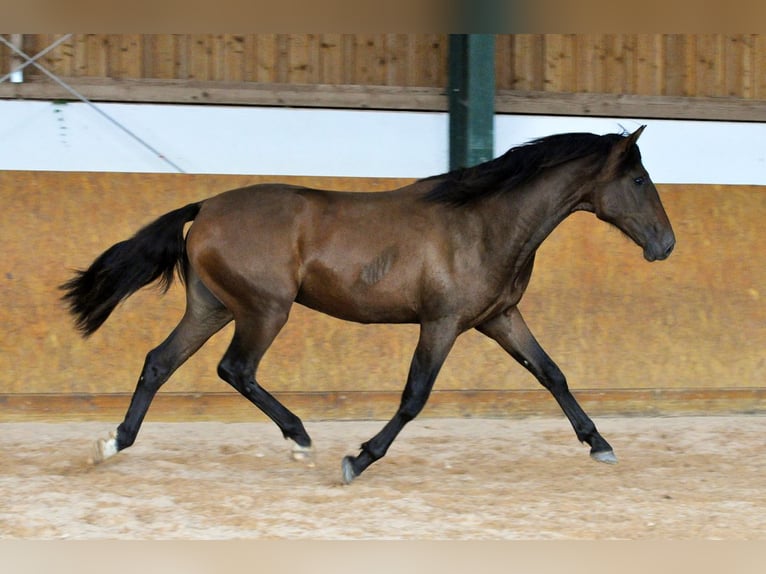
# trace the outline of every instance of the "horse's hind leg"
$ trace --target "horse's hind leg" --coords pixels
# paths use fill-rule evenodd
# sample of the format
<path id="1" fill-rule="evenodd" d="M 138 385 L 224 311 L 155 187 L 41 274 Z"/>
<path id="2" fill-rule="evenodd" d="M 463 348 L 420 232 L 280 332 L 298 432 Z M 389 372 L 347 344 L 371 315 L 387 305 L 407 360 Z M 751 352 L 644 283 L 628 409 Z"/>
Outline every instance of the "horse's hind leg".
<path id="1" fill-rule="evenodd" d="M 133 444 L 152 400 L 159 389 L 169 378 L 177 368 L 181 365 L 205 343 L 210 337 L 231 321 L 232 315 L 202 284 L 190 270 L 187 282 L 187 309 L 181 321 L 164 342 L 147 354 L 143 368 L 124 419 L 115 432 L 107 439 L 97 440 L 93 461 L 100 462 Z"/>
<path id="2" fill-rule="evenodd" d="M 517 308 L 515 307 L 506 313 L 496 317 L 476 329 L 498 342 L 507 352 L 532 373 L 553 396 L 560 406 L 572 425 L 578 439 L 591 446 L 590 456 L 599 462 L 616 463 L 617 460 L 610 445 L 599 433 L 595 425 L 578 403 L 568 388 L 567 382 L 562 372 L 542 348 L 529 330 Z"/>
<path id="3" fill-rule="evenodd" d="M 287 320 L 289 309 L 289 304 L 286 308 L 240 315 L 235 318 L 235 332 L 231 343 L 218 367 L 218 375 L 262 411 L 278 426 L 285 438 L 293 441 L 293 459 L 313 461 L 312 442 L 301 420 L 262 387 L 258 383 L 255 377 L 257 369 L 261 359 Z"/>

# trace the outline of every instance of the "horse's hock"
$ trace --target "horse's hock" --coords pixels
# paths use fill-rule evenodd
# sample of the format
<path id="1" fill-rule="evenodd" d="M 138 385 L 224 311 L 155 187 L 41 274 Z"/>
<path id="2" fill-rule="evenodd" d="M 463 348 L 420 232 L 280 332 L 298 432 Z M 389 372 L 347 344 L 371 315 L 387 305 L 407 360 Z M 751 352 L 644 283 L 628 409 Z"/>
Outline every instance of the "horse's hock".
<path id="1" fill-rule="evenodd" d="M 533 332 L 565 373 L 574 392 L 591 414 L 630 413 L 754 412 L 766 410 L 766 392 L 759 387 L 766 374 L 766 305 L 766 237 L 759 228 L 766 215 L 766 191 L 763 187 L 660 185 L 659 190 L 679 241 L 669 260 L 649 266 L 636 246 L 588 214 L 576 214 L 563 223 L 541 247 L 530 286 L 520 306 Z M 176 284 L 162 300 L 153 289 L 144 290 L 116 310 L 115 316 L 87 341 L 80 339 L 64 309 L 57 286 L 70 276 L 72 266 L 85 267 L 108 246 L 133 234 L 138 228 L 173 208 L 246 184 L 276 180 L 340 190 L 380 190 L 394 188 L 411 180 L 31 172 L 0 172 L 3 201 L 2 243 L 3 261 L 0 313 L 6 335 L 0 351 L 2 420 L 119 419 L 124 412 L 147 350 L 159 343 L 183 314 L 184 291 Z M 265 358 L 259 374 L 263 384 L 303 418 L 388 418 L 396 406 L 417 337 L 417 326 L 361 325 L 344 323 L 296 306 L 289 322 Z M 424 416 L 510 416 L 535 413 L 558 414 L 557 405 L 535 380 L 489 340 L 469 333 L 460 338 L 444 366 Z M 216 367 L 232 333 L 229 326 L 177 372 L 161 392 L 148 414 L 156 420 L 190 419 L 262 420 L 262 415 L 216 377 Z"/>

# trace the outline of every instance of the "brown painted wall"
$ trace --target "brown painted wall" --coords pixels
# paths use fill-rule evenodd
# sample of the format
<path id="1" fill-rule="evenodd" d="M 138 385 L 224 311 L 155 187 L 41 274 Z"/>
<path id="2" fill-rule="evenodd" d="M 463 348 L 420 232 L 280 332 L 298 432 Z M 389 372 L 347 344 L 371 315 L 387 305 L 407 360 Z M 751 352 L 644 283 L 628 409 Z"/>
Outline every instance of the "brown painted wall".
<path id="1" fill-rule="evenodd" d="M 688 390 L 757 389 L 766 377 L 766 255 L 766 189 L 755 187 L 666 185 L 659 188 L 678 237 L 676 251 L 666 262 L 645 263 L 639 249 L 619 233 L 585 213 L 568 219 L 541 247 L 532 281 L 521 308 L 532 330 L 567 375 L 573 389 L 684 389 Z M 163 298 L 150 288 L 129 299 L 87 342 L 78 337 L 59 299 L 58 285 L 69 277 L 71 268 L 87 266 L 103 250 L 169 209 L 235 187 L 275 177 L 19 172 L 0 172 L 1 221 L 0 320 L 3 326 L 0 348 L 0 395 L 31 393 L 131 393 L 146 352 L 164 338 L 181 316 L 184 292 L 177 285 Z M 361 326 L 325 317 L 296 306 L 290 321 L 265 359 L 258 379 L 272 391 L 400 391 L 418 332 L 414 326 Z M 469 332 L 458 341 L 436 384 L 442 390 L 536 390 L 537 382 L 490 341 Z M 181 368 L 163 390 L 190 393 L 230 392 L 218 379 L 214 371 L 231 334 L 228 327 Z M 337 189 L 381 190 L 399 185 L 406 180 L 319 178 L 278 178 L 285 181 Z"/>

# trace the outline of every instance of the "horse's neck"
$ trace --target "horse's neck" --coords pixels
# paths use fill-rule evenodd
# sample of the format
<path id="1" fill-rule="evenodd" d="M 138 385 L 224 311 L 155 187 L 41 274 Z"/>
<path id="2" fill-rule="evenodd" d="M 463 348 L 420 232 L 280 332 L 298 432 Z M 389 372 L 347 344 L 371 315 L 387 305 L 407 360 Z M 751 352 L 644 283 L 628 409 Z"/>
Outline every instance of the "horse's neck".
<path id="1" fill-rule="evenodd" d="M 541 244 L 556 227 L 582 204 L 593 181 L 595 175 L 585 173 L 583 169 L 574 169 L 570 167 L 555 169 L 514 191 L 498 194 L 493 202 L 489 202 L 484 206 L 487 216 L 497 223 L 499 245 L 504 244 L 509 251 L 507 255 L 508 261 L 512 263 L 514 273 L 520 272 L 529 262 Z"/>

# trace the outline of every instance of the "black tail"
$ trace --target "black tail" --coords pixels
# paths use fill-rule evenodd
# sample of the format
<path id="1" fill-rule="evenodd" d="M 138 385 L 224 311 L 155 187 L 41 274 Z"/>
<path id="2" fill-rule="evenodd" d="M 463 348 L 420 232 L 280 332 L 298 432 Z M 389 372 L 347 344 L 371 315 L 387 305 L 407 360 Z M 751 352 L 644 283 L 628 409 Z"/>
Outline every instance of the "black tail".
<path id="1" fill-rule="evenodd" d="M 77 328 L 87 337 L 100 327 L 119 303 L 143 287 L 159 279 L 163 293 L 172 284 L 176 268 L 182 281 L 185 277 L 186 259 L 185 240 L 183 232 L 185 223 L 194 220 L 201 207 L 201 203 L 193 203 L 164 215 L 140 230 L 132 238 L 114 245 L 98 257 L 87 270 L 78 270 L 72 279 L 59 287 L 66 292 L 62 299 L 68 303 L 70 311 L 74 315 Z"/>

